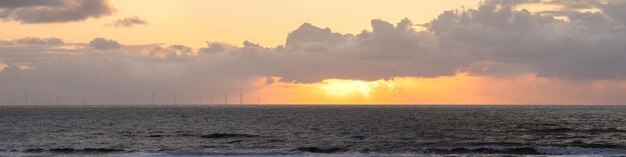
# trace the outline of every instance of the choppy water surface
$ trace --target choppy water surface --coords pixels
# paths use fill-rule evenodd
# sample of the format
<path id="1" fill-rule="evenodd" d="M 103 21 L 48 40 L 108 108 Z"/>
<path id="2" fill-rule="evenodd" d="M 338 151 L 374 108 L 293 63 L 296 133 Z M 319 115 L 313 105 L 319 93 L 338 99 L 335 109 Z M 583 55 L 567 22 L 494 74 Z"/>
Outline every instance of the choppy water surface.
<path id="1" fill-rule="evenodd" d="M 0 156 L 58 155 L 137 156 L 226 156 L 230 155 L 253 156 L 401 156 L 480 155 L 626 155 L 626 107 L 616 106 L 50 106 L 0 106 Z"/>

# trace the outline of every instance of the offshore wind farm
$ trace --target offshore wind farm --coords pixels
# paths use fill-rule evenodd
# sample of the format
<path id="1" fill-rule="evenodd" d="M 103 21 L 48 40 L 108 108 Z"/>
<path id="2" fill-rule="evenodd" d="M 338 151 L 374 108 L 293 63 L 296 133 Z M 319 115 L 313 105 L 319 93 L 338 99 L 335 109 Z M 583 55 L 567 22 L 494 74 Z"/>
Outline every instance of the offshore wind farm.
<path id="1" fill-rule="evenodd" d="M 187 105 L 219 105 L 214 103 L 213 98 L 215 96 L 205 96 L 211 99 L 208 103 L 203 103 L 204 96 L 189 97 L 186 100 L 184 96 L 180 96 L 176 94 L 173 95 L 173 100 L 169 101 L 165 98 L 169 95 L 156 95 L 152 93 L 144 98 L 132 97 L 98 97 L 100 98 L 84 97 L 80 98 L 81 101 L 74 101 L 74 96 L 46 96 L 34 97 L 32 96 L 29 98 L 28 94 L 24 94 L 20 102 L 18 101 L 19 97 L 7 97 L 0 105 L 15 106 L 22 105 L 26 106 L 27 105 L 180 105 L 178 104 Z M 233 105 L 256 104 L 260 104 L 260 96 L 249 102 L 244 101 L 243 89 L 237 94 L 239 97 L 239 104 L 228 104 L 228 94 L 224 94 L 224 105 Z M 192 101 L 194 98 L 199 99 L 199 102 Z"/>

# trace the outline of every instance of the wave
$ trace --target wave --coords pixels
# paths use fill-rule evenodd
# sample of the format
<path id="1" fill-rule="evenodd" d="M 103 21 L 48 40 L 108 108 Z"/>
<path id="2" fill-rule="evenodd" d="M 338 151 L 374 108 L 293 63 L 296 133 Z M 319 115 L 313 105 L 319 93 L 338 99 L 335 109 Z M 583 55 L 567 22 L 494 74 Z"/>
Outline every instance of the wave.
<path id="1" fill-rule="evenodd" d="M 167 134 L 150 134 L 145 136 L 145 137 L 152 138 L 171 137 L 196 137 L 210 139 L 217 139 L 236 138 L 248 138 L 259 137 L 260 135 L 247 134 L 229 133 L 220 133 L 202 134 L 180 133 L 181 134 L 173 134 L 175 135 Z"/>
<path id="2" fill-rule="evenodd" d="M 589 143 L 578 140 L 576 141 L 570 142 L 565 145 L 565 146 L 569 146 L 587 148 L 608 148 L 621 149 L 625 149 L 626 147 L 621 145 L 614 144 L 600 143 Z"/>
<path id="3" fill-rule="evenodd" d="M 515 147 L 488 146 L 481 147 L 450 147 L 436 148 L 426 149 L 422 151 L 423 153 L 434 154 L 498 154 L 521 155 L 597 155 L 606 156 L 604 155 L 613 156 L 622 156 L 626 155 L 626 149 L 604 148 L 595 148 L 573 147 L 544 146 Z"/>
<path id="4" fill-rule="evenodd" d="M 471 148 L 459 147 L 456 147 L 452 148 L 438 148 L 428 149 L 424 150 L 425 153 L 438 154 L 502 154 L 525 155 L 546 155 L 542 153 L 531 147 L 514 147 L 510 148 L 496 147 L 483 147 Z"/>
<path id="5" fill-rule="evenodd" d="M 280 139 L 270 138 L 272 139 L 268 139 L 264 140 L 265 142 L 272 143 L 280 142 L 284 142 L 284 140 Z"/>
<path id="6" fill-rule="evenodd" d="M 549 155 L 586 155 L 607 156 L 626 156 L 626 149 L 603 148 L 593 148 L 571 147 L 562 147 L 550 146 L 547 146 L 543 147 L 534 147 L 534 149 L 544 154 Z"/>
<path id="7" fill-rule="evenodd" d="M 299 147 L 292 149 L 256 149 L 218 148 L 196 149 L 169 149 L 147 150 L 128 150 L 104 148 L 82 148 L 84 149 L 68 148 L 36 149 L 28 149 L 20 151 L 16 150 L 0 150 L 0 156 L 50 156 L 61 155 L 102 156 L 201 156 L 412 156 L 465 155 L 463 154 L 484 155 L 569 155 L 592 156 L 626 156 L 626 149 L 598 148 L 567 147 L 547 146 L 504 147 L 498 146 L 484 146 L 482 147 L 446 147 L 419 149 L 402 149 L 390 151 L 362 151 L 365 149 L 334 147 Z"/>
<path id="8" fill-rule="evenodd" d="M 298 151 L 314 153 L 334 153 L 346 151 L 342 148 L 336 147 L 330 147 L 326 148 L 320 147 L 300 147 L 292 150 L 297 151 Z"/>
<path id="9" fill-rule="evenodd" d="M 44 153 L 65 154 L 91 154 L 114 153 L 125 152 L 129 152 L 129 151 L 121 149 L 105 148 L 84 148 L 80 149 L 76 148 L 52 148 L 48 149 L 34 148 L 29 148 L 31 149 L 26 149 L 21 151 L 15 150 L 0 150 L 0 152 L 10 152 L 31 153 Z"/>
<path id="10" fill-rule="evenodd" d="M 367 136 L 359 135 L 356 135 L 348 137 L 351 139 L 358 140 L 364 140 L 368 138 Z"/>
<path id="11" fill-rule="evenodd" d="M 530 132 L 537 133 L 560 133 L 573 132 L 574 130 L 575 129 L 567 128 L 549 128 L 545 129 L 534 129 L 530 130 Z"/>
<path id="12" fill-rule="evenodd" d="M 601 129 L 591 129 L 587 130 L 587 132 L 594 133 L 626 133 L 626 130 L 614 128 L 605 128 Z"/>
<path id="13" fill-rule="evenodd" d="M 559 128 L 534 129 L 528 131 L 536 133 L 586 133 L 593 134 L 612 133 L 626 133 L 626 130 L 615 128 L 603 128 L 583 129 L 575 129 L 562 127 L 558 127 Z"/>
<path id="14" fill-rule="evenodd" d="M 150 135 L 145 136 L 147 137 L 154 138 L 163 137 L 166 135 L 158 134 L 152 134 Z"/>
<path id="15" fill-rule="evenodd" d="M 227 138 L 248 138 L 257 137 L 260 135 L 244 134 L 239 134 L 221 133 L 215 133 L 211 134 L 208 134 L 199 136 L 202 138 L 214 139 Z"/>
<path id="16" fill-rule="evenodd" d="M 82 149 L 64 148 L 55 148 L 47 150 L 51 152 L 64 153 L 107 153 L 118 152 L 122 152 L 126 150 L 123 150 L 119 149 L 103 148 L 86 148 Z"/>

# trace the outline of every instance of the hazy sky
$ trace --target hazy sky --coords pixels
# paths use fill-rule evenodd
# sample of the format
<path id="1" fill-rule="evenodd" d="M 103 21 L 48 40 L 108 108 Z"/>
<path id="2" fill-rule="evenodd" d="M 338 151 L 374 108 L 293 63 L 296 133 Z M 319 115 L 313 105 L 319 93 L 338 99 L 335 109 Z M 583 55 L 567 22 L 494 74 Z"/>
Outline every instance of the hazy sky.
<path id="1" fill-rule="evenodd" d="M 176 94 L 178 103 L 223 103 L 225 93 L 230 103 L 239 103 L 239 93 L 243 91 L 244 103 L 317 104 L 608 104 L 626 104 L 626 0 L 486 0 L 447 0 L 427 1 L 405 0 L 382 1 L 344 0 L 276 0 L 272 1 L 244 0 L 219 1 L 205 0 L 5 0 L 0 3 L 0 104 L 23 104 L 27 92 L 29 104 L 55 104 L 58 95 L 62 104 L 147 104 L 154 92 L 158 104 L 172 104 Z"/>

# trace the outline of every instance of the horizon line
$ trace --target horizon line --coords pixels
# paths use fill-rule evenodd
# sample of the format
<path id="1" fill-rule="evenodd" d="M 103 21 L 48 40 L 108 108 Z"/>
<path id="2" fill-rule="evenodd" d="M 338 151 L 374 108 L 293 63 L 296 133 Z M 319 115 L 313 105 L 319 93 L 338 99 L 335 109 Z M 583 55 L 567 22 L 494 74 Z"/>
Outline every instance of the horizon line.
<path id="1" fill-rule="evenodd" d="M 472 103 L 464 104 L 438 104 L 418 103 L 414 104 L 402 103 L 394 104 L 396 103 L 378 103 L 374 104 L 342 103 L 291 103 L 280 103 L 272 104 L 274 103 L 262 104 L 202 104 L 193 103 L 189 104 L 63 104 L 55 105 L 57 104 L 48 105 L 44 104 L 40 105 L 8 105 L 4 104 L 0 105 L 1 106 L 9 107 L 32 106 L 626 106 L 626 104 L 509 104 L 470 104 Z"/>

